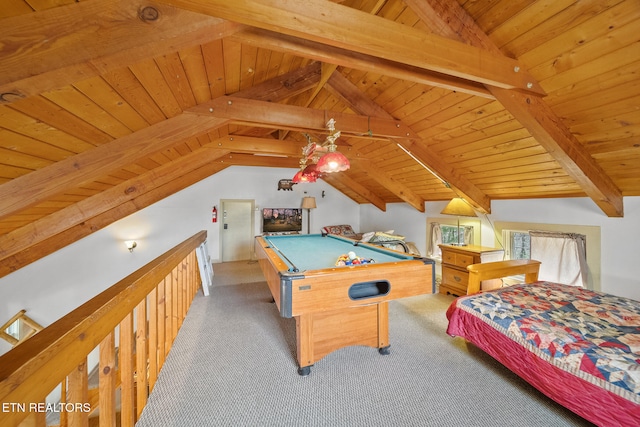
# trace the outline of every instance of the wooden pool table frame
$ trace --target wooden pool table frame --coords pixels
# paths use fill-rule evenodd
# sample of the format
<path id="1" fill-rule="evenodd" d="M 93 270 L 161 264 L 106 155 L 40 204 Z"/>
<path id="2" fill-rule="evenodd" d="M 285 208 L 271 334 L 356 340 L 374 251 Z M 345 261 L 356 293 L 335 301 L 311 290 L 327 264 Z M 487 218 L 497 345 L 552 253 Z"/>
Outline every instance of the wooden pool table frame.
<path id="1" fill-rule="evenodd" d="M 431 259 L 416 257 L 410 260 L 355 266 L 334 267 L 290 273 L 289 267 L 263 237 L 256 236 L 256 254 L 274 300 L 282 317 L 295 318 L 298 371 L 299 375 L 308 375 L 313 364 L 331 352 L 346 346 L 361 345 L 377 348 L 381 354 L 387 354 L 389 350 L 388 300 L 426 294 L 434 292 L 434 263 Z M 386 282 L 390 285 L 387 293 L 354 300 L 349 295 L 349 288 L 355 283 Z"/>

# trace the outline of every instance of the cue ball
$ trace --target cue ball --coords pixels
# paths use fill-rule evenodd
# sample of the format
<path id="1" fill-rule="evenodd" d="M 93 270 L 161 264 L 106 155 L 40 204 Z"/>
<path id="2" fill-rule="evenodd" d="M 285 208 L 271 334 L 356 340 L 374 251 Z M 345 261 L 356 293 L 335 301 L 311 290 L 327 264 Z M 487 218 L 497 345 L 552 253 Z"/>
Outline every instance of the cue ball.
<path id="1" fill-rule="evenodd" d="M 347 254 L 349 258 L 349 259 L 353 260 L 357 257 L 356 256 L 355 252 L 351 251 Z"/>

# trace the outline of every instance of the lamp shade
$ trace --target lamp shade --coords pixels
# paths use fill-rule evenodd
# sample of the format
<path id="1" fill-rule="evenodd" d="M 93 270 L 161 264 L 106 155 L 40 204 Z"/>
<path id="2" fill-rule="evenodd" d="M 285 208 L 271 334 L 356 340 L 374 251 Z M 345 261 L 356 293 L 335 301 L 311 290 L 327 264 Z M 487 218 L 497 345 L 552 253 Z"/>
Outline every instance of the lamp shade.
<path id="1" fill-rule="evenodd" d="M 306 182 L 316 182 L 318 177 L 320 174 L 317 169 L 317 165 L 315 164 L 311 164 L 307 166 L 306 166 L 304 170 L 302 172 L 302 180 Z"/>
<path id="2" fill-rule="evenodd" d="M 296 183 L 305 182 L 307 181 L 302 181 L 302 170 L 299 170 L 294 176 L 292 179 L 292 182 Z"/>
<path id="3" fill-rule="evenodd" d="M 441 214 L 458 216 L 469 217 L 477 217 L 476 213 L 472 206 L 469 205 L 464 199 L 460 198 L 453 198 L 446 206 L 441 212 Z"/>
<path id="4" fill-rule="evenodd" d="M 316 182 L 319 175 L 316 169 L 316 164 L 311 164 L 306 167 L 302 170 L 298 171 L 294 176 L 292 180 L 295 183 L 311 183 Z"/>
<path id="5" fill-rule="evenodd" d="M 304 209 L 314 209 L 317 207 L 315 197 L 303 197 L 302 202 L 302 206 L 300 206 Z"/>
<path id="6" fill-rule="evenodd" d="M 316 171 L 323 173 L 330 173 L 335 172 L 344 171 L 350 168 L 350 163 L 348 159 L 341 153 L 336 151 L 331 151 L 321 157 L 318 162 L 316 166 Z"/>

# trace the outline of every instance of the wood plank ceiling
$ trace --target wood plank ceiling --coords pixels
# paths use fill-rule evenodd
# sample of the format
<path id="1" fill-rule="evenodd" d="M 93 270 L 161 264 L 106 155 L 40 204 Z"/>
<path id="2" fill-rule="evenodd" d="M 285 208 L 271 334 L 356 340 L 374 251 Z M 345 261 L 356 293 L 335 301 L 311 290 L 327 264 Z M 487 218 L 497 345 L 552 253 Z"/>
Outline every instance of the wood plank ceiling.
<path id="1" fill-rule="evenodd" d="M 358 203 L 370 203 L 385 211 L 387 203 L 405 202 L 423 212 L 425 202 L 463 196 L 479 210 L 489 212 L 493 199 L 589 196 L 606 216 L 623 217 L 623 196 L 640 196 L 640 0 L 349 0 L 339 1 L 317 0 L 2 0 L 0 13 L 0 277 L 231 165 L 297 167 L 306 131 L 322 140 L 327 118 L 334 117 L 342 134 L 338 148 L 351 159 L 352 169 L 322 178 Z"/>

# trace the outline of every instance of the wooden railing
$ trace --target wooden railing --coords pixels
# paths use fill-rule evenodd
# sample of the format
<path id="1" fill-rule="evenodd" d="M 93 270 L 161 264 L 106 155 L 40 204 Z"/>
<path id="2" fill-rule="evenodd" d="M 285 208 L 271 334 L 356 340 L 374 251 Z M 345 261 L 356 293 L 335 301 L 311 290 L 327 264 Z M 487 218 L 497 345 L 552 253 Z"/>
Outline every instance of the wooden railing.
<path id="1" fill-rule="evenodd" d="M 59 414 L 59 426 L 87 426 L 99 407 L 99 426 L 133 426 L 139 417 L 155 384 L 159 372 L 201 283 L 195 251 L 206 239 L 206 232 L 202 231 L 183 242 L 0 357 L 0 426 L 45 426 L 47 416 Z M 92 357 L 98 359 L 99 386 L 95 389 L 89 386 L 88 366 Z M 60 400 L 49 404 L 47 397 L 55 390 L 59 390 Z"/>

